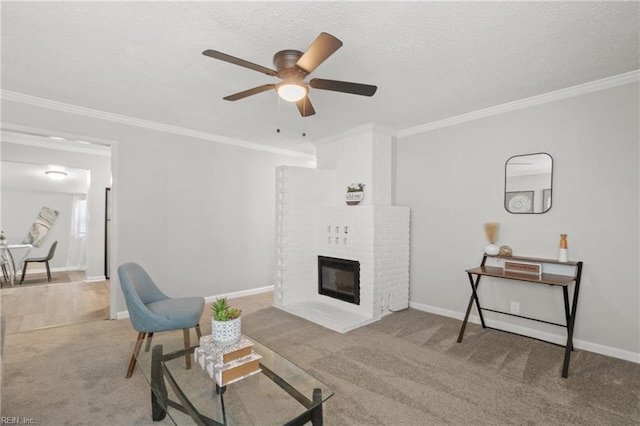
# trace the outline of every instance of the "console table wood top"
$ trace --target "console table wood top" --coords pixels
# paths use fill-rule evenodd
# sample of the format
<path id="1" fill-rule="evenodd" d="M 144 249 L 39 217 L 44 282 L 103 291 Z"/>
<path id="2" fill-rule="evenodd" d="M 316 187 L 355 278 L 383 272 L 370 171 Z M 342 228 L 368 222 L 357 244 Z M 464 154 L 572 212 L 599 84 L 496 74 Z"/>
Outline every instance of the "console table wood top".
<path id="1" fill-rule="evenodd" d="M 508 260 L 514 260 L 519 261 L 539 263 L 554 264 L 571 266 L 575 267 L 581 262 L 573 261 L 562 262 L 555 259 L 541 258 L 536 257 L 514 256 L 503 256 L 495 255 L 497 256 L 489 255 L 484 254 L 488 258 L 492 258 Z"/>
<path id="2" fill-rule="evenodd" d="M 505 271 L 503 267 L 483 266 L 478 267 L 466 270 L 466 272 L 470 274 L 479 275 L 516 280 L 549 285 L 562 286 L 567 286 L 572 284 L 575 280 L 574 276 L 543 273 L 540 276 L 532 274 Z"/>

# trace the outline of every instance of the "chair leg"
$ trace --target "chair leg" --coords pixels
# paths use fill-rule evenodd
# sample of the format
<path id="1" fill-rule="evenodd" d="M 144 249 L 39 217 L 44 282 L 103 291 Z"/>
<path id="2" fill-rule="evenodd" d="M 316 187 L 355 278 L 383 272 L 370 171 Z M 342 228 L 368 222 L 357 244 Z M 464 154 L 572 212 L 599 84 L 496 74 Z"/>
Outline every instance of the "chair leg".
<path id="1" fill-rule="evenodd" d="M 137 358 L 139 354 L 140 350 L 146 334 L 145 332 L 139 332 L 132 356 L 129 365 L 126 376 L 127 379 L 131 377 L 136 364 Z"/>
<path id="2" fill-rule="evenodd" d="M 26 260 L 23 264 L 22 276 L 21 277 L 20 284 L 22 284 L 24 280 L 26 272 L 27 266 L 29 262 L 26 262 Z"/>
<path id="3" fill-rule="evenodd" d="M 201 329 L 200 330 L 200 326 L 198 323 L 195 327 L 197 336 L 198 337 L 198 341 L 202 336 Z"/>
<path id="4" fill-rule="evenodd" d="M 51 282 L 52 277 L 51 276 L 50 268 L 49 263 L 47 260 L 45 263 L 48 278 L 48 282 Z"/>
<path id="5" fill-rule="evenodd" d="M 8 272 L 8 271 L 5 264 L 3 262 L 2 264 L 2 271 L 5 283 L 9 283 L 10 282 L 10 278 Z"/>
<path id="6" fill-rule="evenodd" d="M 147 352 L 149 351 L 151 346 L 152 340 L 154 334 L 155 333 L 151 332 L 147 334 L 147 339 L 145 347 L 145 352 Z"/>
<path id="7" fill-rule="evenodd" d="M 190 329 L 186 328 L 188 329 L 183 329 L 184 341 L 184 347 L 189 349 L 190 345 Z M 185 354 L 186 368 L 187 370 L 191 369 L 191 354 L 187 354 L 186 356 Z"/>

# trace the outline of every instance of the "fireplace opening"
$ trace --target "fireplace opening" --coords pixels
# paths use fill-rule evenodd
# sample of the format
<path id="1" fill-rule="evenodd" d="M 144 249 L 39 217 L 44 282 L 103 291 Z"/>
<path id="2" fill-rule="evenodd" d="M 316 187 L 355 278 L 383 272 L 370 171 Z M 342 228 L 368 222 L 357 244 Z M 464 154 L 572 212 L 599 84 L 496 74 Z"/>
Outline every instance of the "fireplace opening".
<path id="1" fill-rule="evenodd" d="M 360 265 L 358 261 L 318 256 L 318 288 L 319 294 L 328 296 L 359 305 L 360 303 L 360 278 L 359 280 Z"/>

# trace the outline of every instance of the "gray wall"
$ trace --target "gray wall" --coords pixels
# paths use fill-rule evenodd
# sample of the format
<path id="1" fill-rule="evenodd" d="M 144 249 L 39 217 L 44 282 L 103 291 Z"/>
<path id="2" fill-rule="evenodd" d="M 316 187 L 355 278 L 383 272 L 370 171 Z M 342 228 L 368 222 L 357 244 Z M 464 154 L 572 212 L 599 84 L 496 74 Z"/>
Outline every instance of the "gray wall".
<path id="1" fill-rule="evenodd" d="M 129 139 L 119 144 L 118 153 L 117 211 L 118 219 L 118 262 L 136 261 L 144 265 L 170 295 L 177 296 L 186 294 L 210 296 L 258 288 L 273 285 L 275 246 L 275 167 L 279 165 L 305 162 L 280 155 L 198 140 L 189 140 L 166 134 L 147 135 L 135 139 Z"/>
<path id="2" fill-rule="evenodd" d="M 397 145 L 397 204 L 410 206 L 412 211 L 410 299 L 413 306 L 461 318 L 469 299 L 470 289 L 465 270 L 479 264 L 486 241 L 482 224 L 494 221 L 500 224 L 498 244 L 509 244 L 517 255 L 556 258 L 560 233 L 568 234 L 570 260 L 583 260 L 584 268 L 575 335 L 576 346 L 629 359 L 640 360 L 639 229 L 639 126 L 638 83 L 613 88 L 401 138 Z M 503 206 L 504 164 L 511 155 L 546 152 L 553 156 L 553 204 L 548 214 L 516 215 L 506 212 Z M 488 279 L 482 281 L 482 297 L 486 305 L 509 311 L 509 301 L 519 301 L 521 314 L 562 321 L 562 296 L 559 290 Z M 488 313 L 487 317 L 539 331 L 564 335 L 564 330 Z"/>

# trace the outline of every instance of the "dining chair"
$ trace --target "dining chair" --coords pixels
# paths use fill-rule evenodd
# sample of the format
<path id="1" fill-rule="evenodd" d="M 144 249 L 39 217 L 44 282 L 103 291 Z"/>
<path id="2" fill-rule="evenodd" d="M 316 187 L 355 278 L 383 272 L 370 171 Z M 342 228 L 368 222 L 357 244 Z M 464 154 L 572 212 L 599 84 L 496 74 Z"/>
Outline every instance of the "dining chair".
<path id="1" fill-rule="evenodd" d="M 202 336 L 199 324 L 204 308 L 204 297 L 194 297 L 170 298 L 161 291 L 143 268 L 139 264 L 131 262 L 121 265 L 118 269 L 118 274 L 132 326 L 139 333 L 125 378 L 130 378 L 133 372 L 143 342 L 146 335 L 147 341 L 145 351 L 149 350 L 154 333 L 182 329 L 185 348 L 190 347 L 189 328 L 195 328 L 198 339 Z M 191 368 L 191 355 L 185 356 L 187 370 Z"/>
<path id="2" fill-rule="evenodd" d="M 4 280 L 5 285 L 10 283 L 9 267 L 10 268 L 8 261 L 4 256 L 0 254 L 0 268 L 2 269 L 2 273 Z"/>
<path id="3" fill-rule="evenodd" d="M 58 241 L 54 241 L 49 250 L 48 254 L 44 257 L 30 258 L 25 259 L 23 262 L 22 276 L 21 277 L 20 284 L 22 284 L 24 280 L 28 264 L 29 263 L 45 263 L 46 270 L 48 279 L 48 282 L 50 282 L 52 278 L 49 263 L 50 260 L 54 257 Z"/>

